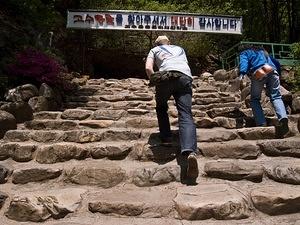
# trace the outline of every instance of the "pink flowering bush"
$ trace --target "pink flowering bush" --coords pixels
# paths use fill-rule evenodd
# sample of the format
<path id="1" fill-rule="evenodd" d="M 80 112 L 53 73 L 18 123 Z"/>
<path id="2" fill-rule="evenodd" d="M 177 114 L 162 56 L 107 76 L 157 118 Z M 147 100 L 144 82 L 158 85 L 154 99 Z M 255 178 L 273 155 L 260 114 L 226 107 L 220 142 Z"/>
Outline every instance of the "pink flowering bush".
<path id="1" fill-rule="evenodd" d="M 7 72 L 11 75 L 22 78 L 27 78 L 32 79 L 40 83 L 46 83 L 50 85 L 56 84 L 60 82 L 59 79 L 59 75 L 64 69 L 62 65 L 56 60 L 50 57 L 44 53 L 40 51 L 30 48 L 16 54 L 15 62 L 8 66 Z"/>

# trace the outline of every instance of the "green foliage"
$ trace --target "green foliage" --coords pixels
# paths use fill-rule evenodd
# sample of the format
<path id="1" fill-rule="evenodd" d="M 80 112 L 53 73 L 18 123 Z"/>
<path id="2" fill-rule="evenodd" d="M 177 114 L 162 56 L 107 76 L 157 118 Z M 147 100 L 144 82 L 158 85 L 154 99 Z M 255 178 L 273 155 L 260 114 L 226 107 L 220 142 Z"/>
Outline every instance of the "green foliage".
<path id="1" fill-rule="evenodd" d="M 5 3 L 8 10 L 15 13 L 15 19 L 19 21 L 29 29 L 34 30 L 38 29 L 38 31 L 46 30 L 46 31 L 56 26 L 62 19 L 58 12 L 55 10 L 54 6 L 55 0 L 41 1 L 43 0 L 6 0 Z"/>
<path id="2" fill-rule="evenodd" d="M 295 58 L 300 59 L 300 42 L 296 43 L 295 42 L 292 46 L 292 53 Z"/>
<path id="3" fill-rule="evenodd" d="M 297 66 L 293 68 L 293 69 L 295 73 L 294 72 L 294 76 L 293 78 L 289 78 L 287 81 L 287 82 L 289 85 L 291 91 L 294 92 L 299 92 L 300 90 L 300 66 Z"/>
<path id="4" fill-rule="evenodd" d="M 190 57 L 194 57 L 205 58 L 209 53 L 214 51 L 215 49 L 211 40 L 207 35 L 195 34 L 186 34 L 185 37 L 175 43 L 181 46 L 185 49 L 187 53 Z"/>
<path id="5" fill-rule="evenodd" d="M 174 4 L 168 1 L 163 1 L 134 0 L 113 0 L 115 1 L 108 0 L 104 0 L 100 1 L 96 0 L 81 0 L 81 7 L 87 9 L 91 9 L 112 10 L 134 10 L 155 11 L 177 11 L 183 8 L 179 5 Z"/>
<path id="6" fill-rule="evenodd" d="M 51 55 L 62 63 L 63 56 L 57 48 L 49 48 L 50 31 L 54 31 L 58 33 L 54 37 L 58 39 L 58 36 L 63 34 L 61 27 L 65 28 L 65 21 L 63 17 L 56 8 L 58 0 L 7 0 L 3 1 L 0 1 L 0 28 L 1 32 L 0 39 L 0 77 L 2 77 L 0 88 L 1 90 L 14 87 L 20 80 L 9 77 L 6 70 L 8 64 L 12 63 L 17 52 L 21 52 L 25 49 L 30 48 L 38 49 Z M 65 0 L 60 0 L 61 4 Z M 52 40 L 54 45 L 56 40 Z M 0 92 L 0 99 L 2 95 Z"/>
<path id="7" fill-rule="evenodd" d="M 300 65 L 295 65 L 294 70 L 295 72 L 294 77 L 293 79 L 289 79 L 289 83 L 291 84 L 293 92 L 294 91 L 300 91 Z M 292 46 L 292 53 L 295 58 L 300 59 L 300 42 L 296 43 L 295 42 Z"/>

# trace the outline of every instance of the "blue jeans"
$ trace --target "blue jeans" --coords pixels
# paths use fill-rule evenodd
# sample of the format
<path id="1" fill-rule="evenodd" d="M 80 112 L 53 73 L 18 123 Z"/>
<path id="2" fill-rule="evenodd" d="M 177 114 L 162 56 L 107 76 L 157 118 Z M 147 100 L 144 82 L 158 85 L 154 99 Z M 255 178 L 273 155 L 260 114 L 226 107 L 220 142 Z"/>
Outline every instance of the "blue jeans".
<path id="1" fill-rule="evenodd" d="M 181 153 L 186 152 L 195 152 L 197 148 L 196 127 L 194 123 L 191 109 L 192 105 L 192 79 L 185 75 L 182 75 L 181 77 L 168 80 L 162 82 L 156 86 L 156 109 L 159 127 L 160 133 L 160 138 L 168 138 L 172 136 L 170 126 L 169 117 L 167 112 L 168 110 L 168 101 L 172 94 L 175 100 L 178 113 L 179 132 L 179 136 L 181 151 Z"/>
<path id="2" fill-rule="evenodd" d="M 266 121 L 264 113 L 260 102 L 261 98 L 261 94 L 265 84 L 266 86 L 266 93 L 273 105 L 275 112 L 279 121 L 283 118 L 287 118 L 286 110 L 284 105 L 280 91 L 280 84 L 279 77 L 277 73 L 271 73 L 265 77 L 261 80 L 255 80 L 252 76 L 251 79 L 251 95 L 250 102 L 253 113 L 256 123 L 257 126 L 262 126 L 266 124 Z"/>

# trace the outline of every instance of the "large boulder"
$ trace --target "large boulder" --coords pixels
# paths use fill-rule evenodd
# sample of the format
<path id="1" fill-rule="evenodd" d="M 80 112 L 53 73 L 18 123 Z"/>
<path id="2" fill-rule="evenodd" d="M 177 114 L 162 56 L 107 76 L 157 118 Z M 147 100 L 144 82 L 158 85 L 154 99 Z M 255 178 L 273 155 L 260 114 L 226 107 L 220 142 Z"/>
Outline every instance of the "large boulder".
<path id="1" fill-rule="evenodd" d="M 292 105 L 292 109 L 293 113 L 300 113 L 300 94 L 296 94 L 293 96 Z"/>
<path id="2" fill-rule="evenodd" d="M 5 95 L 5 99 L 8 101 L 14 102 L 17 101 L 23 101 L 21 95 L 18 91 L 17 88 L 13 88 L 13 89 L 8 90 L 6 94 Z"/>
<path id="3" fill-rule="evenodd" d="M 50 86 L 45 83 L 43 83 L 40 87 L 39 91 L 39 95 L 43 97 L 48 100 L 48 104 L 50 108 L 47 110 L 51 111 L 54 111 L 59 110 L 62 105 L 62 97 L 60 92 L 58 89 L 50 87 Z"/>
<path id="4" fill-rule="evenodd" d="M 43 96 L 48 99 L 53 99 L 55 98 L 55 94 L 53 89 L 48 85 L 45 83 L 43 83 L 40 87 L 39 91 L 39 95 L 42 96 Z"/>
<path id="5" fill-rule="evenodd" d="M 295 75 L 295 71 L 291 69 L 293 68 L 289 66 L 282 66 L 281 75 L 281 79 L 284 83 L 285 82 L 291 79 L 294 79 Z"/>
<path id="6" fill-rule="evenodd" d="M 6 199 L 7 198 L 8 198 L 7 194 L 4 193 L 0 191 L 0 210 L 4 204 L 4 203 Z"/>
<path id="7" fill-rule="evenodd" d="M 4 138 L 3 137 L 6 132 L 7 131 L 12 129 L 16 129 L 17 127 L 17 125 L 15 117 L 11 114 L 5 111 L 0 110 L 0 138 Z"/>
<path id="8" fill-rule="evenodd" d="M 2 184 L 6 182 L 7 180 L 7 176 L 9 175 L 10 171 L 5 167 L 1 165 L 0 166 L 0 184 Z"/>
<path id="9" fill-rule="evenodd" d="M 81 77 L 76 77 L 72 79 L 72 83 L 76 85 L 80 85 L 82 86 L 86 84 L 89 79 L 89 76 L 88 75 L 84 75 Z"/>
<path id="10" fill-rule="evenodd" d="M 239 73 L 237 72 L 239 72 L 237 68 L 231 70 L 227 72 L 226 73 L 226 77 L 228 77 L 230 79 L 234 79 L 238 77 L 239 75 Z"/>
<path id="11" fill-rule="evenodd" d="M 201 74 L 200 77 L 202 80 L 208 80 L 209 78 L 213 78 L 213 75 L 212 74 L 208 72 L 205 72 Z"/>
<path id="12" fill-rule="evenodd" d="M 38 91 L 37 87 L 31 84 L 24 84 L 26 85 L 19 86 L 13 89 L 9 90 L 7 94 L 6 95 L 6 100 L 14 102 L 17 101 L 23 101 L 27 102 L 30 98 L 38 95 Z"/>
<path id="13" fill-rule="evenodd" d="M 57 102 L 53 99 L 47 99 L 46 97 L 42 96 L 37 96 L 39 97 L 34 97 L 29 100 L 28 103 L 33 110 L 34 112 L 49 111 L 56 111 L 60 108 Z"/>
<path id="14" fill-rule="evenodd" d="M 226 91 L 233 92 L 235 93 L 240 91 L 241 89 L 241 80 L 240 82 L 239 78 L 237 78 L 229 80 L 227 89 L 226 90 Z"/>
<path id="15" fill-rule="evenodd" d="M 217 81 L 225 81 L 230 79 L 230 74 L 225 71 L 227 70 L 221 69 L 216 71 L 213 73 L 214 80 L 215 79 Z"/>
<path id="16" fill-rule="evenodd" d="M 43 96 L 48 99 L 51 100 L 53 99 L 54 100 L 58 103 L 60 103 L 62 101 L 62 97 L 59 91 L 55 88 L 53 88 L 48 85 L 44 83 L 40 86 L 39 93 L 40 94 L 38 95 Z"/>
<path id="17" fill-rule="evenodd" d="M 20 123 L 34 119 L 33 118 L 33 111 L 29 104 L 27 102 L 23 102 L 19 101 L 20 102 L 13 102 L 5 104 L 0 107 L 0 110 L 6 111 L 12 114 L 15 118 L 18 124 L 19 123 Z"/>

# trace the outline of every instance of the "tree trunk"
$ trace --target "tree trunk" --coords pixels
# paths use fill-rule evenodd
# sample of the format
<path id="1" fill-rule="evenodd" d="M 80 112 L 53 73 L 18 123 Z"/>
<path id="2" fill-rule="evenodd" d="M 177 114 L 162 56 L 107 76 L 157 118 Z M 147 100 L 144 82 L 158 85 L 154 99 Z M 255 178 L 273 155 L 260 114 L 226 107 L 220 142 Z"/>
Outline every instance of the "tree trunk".
<path id="1" fill-rule="evenodd" d="M 292 0 L 292 9 L 293 27 L 293 36 L 291 41 L 294 42 L 299 42 L 300 40 L 300 0 Z"/>
<path id="2" fill-rule="evenodd" d="M 278 0 L 271 0 L 272 24 L 272 31 L 273 31 L 271 35 L 272 37 L 273 42 L 280 42 L 281 40 L 281 26 L 279 17 L 279 13 Z"/>
<path id="3" fill-rule="evenodd" d="M 271 25 L 270 20 L 269 11 L 268 2 L 267 0 L 263 0 L 263 4 L 265 15 L 265 22 L 266 30 L 265 28 L 266 34 L 266 39 L 270 41 L 271 41 L 271 38 L 270 33 L 272 33 Z"/>
<path id="4" fill-rule="evenodd" d="M 293 38 L 294 33 L 293 28 L 294 28 L 293 23 L 294 25 L 293 10 L 293 0 L 292 1 L 290 0 L 286 0 L 287 10 L 288 25 L 289 35 L 289 42 L 291 42 Z"/>

